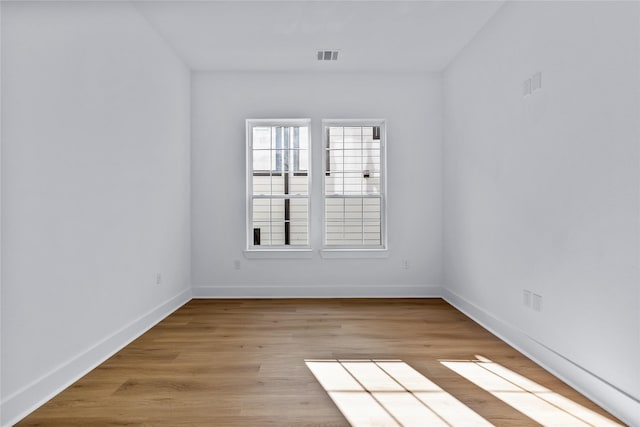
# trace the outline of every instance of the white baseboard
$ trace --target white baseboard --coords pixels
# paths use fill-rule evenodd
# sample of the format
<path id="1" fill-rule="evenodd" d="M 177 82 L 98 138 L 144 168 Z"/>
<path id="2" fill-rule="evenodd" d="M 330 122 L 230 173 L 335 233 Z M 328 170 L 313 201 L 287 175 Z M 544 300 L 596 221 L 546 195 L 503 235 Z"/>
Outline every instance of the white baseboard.
<path id="1" fill-rule="evenodd" d="M 113 355 L 191 299 L 192 295 L 191 289 L 187 289 L 179 294 L 154 308 L 98 343 L 91 348 L 4 399 L 1 404 L 2 426 L 8 426 L 13 425 Z"/>
<path id="2" fill-rule="evenodd" d="M 438 285 L 397 285 L 375 286 L 325 286 L 321 285 L 313 286 L 257 286 L 229 285 L 227 286 L 202 286 L 193 288 L 193 298 L 200 298 L 440 298 L 442 294 L 442 287 Z"/>
<path id="3" fill-rule="evenodd" d="M 480 307 L 445 288 L 442 292 L 443 297 L 446 301 L 507 343 L 519 351 L 551 373 L 630 426 L 640 426 L 640 401 L 581 366 L 535 340 L 520 330 L 497 318 Z"/>

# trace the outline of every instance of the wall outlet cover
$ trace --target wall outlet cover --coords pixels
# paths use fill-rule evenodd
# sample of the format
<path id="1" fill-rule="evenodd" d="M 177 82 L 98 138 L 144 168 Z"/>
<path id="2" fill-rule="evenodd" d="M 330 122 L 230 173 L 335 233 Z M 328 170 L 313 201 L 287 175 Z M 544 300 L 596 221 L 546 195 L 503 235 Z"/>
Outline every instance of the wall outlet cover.
<path id="1" fill-rule="evenodd" d="M 523 290 L 523 304 L 527 307 L 531 307 L 531 292 L 528 290 Z"/>
<path id="2" fill-rule="evenodd" d="M 532 306 L 533 310 L 538 311 L 542 311 L 542 296 L 537 294 L 533 294 L 532 302 Z"/>

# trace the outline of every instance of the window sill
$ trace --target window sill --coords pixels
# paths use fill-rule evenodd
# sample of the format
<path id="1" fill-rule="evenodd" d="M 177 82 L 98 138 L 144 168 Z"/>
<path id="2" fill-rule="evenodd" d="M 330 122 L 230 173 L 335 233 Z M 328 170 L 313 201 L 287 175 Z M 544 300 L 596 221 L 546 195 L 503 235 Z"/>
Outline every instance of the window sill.
<path id="1" fill-rule="evenodd" d="M 267 249 L 263 250 L 245 250 L 243 251 L 245 258 L 250 259 L 311 259 L 313 256 L 313 251 L 310 249 L 297 249 L 293 250 L 289 249 Z"/>
<path id="2" fill-rule="evenodd" d="M 320 252 L 322 258 L 329 259 L 365 259 L 388 258 L 389 254 L 388 249 L 321 249 Z"/>

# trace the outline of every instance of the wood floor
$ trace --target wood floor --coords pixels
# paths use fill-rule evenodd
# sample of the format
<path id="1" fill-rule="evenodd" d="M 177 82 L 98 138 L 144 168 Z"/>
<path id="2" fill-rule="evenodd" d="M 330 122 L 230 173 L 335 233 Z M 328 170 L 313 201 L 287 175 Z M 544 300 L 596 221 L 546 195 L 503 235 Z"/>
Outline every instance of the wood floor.
<path id="1" fill-rule="evenodd" d="M 401 359 L 490 422 L 497 426 L 534 426 L 539 424 L 443 365 L 441 360 L 473 360 L 479 354 L 585 407 L 614 419 L 601 409 L 440 299 L 340 299 L 286 300 L 192 300 L 163 321 L 19 423 L 22 426 L 349 426 L 347 421 L 304 363 L 304 359 Z"/>

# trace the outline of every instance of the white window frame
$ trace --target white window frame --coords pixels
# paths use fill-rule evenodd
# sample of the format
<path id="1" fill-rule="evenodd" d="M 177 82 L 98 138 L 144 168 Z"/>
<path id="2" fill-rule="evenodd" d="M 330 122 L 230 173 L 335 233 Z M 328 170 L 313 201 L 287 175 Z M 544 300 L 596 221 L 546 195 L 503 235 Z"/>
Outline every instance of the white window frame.
<path id="1" fill-rule="evenodd" d="M 322 174 L 323 178 L 322 187 L 322 248 L 319 253 L 325 258 L 348 257 L 359 258 L 363 257 L 372 258 L 388 256 L 387 203 L 387 148 L 386 119 L 322 119 Z M 326 201 L 329 196 L 335 199 L 336 195 L 326 195 L 326 169 L 328 152 L 327 147 L 328 132 L 331 126 L 376 126 L 380 127 L 381 151 L 380 170 L 381 185 L 380 196 L 380 215 L 381 245 L 326 245 Z"/>
<path id="2" fill-rule="evenodd" d="M 311 257 L 311 227 L 312 219 L 311 215 L 312 161 L 312 146 L 311 118 L 301 118 L 299 119 L 246 119 L 246 141 L 245 145 L 246 153 L 246 228 L 246 248 L 244 252 L 247 258 L 260 258 L 265 257 L 286 258 Z M 274 126 L 292 126 L 307 127 L 309 145 L 308 149 L 307 190 L 307 245 L 279 245 L 261 246 L 253 244 L 253 172 L 253 127 L 272 127 Z M 306 198 L 303 196 L 289 195 L 288 198 Z M 264 198 L 279 198 L 281 197 L 266 196 Z"/>

